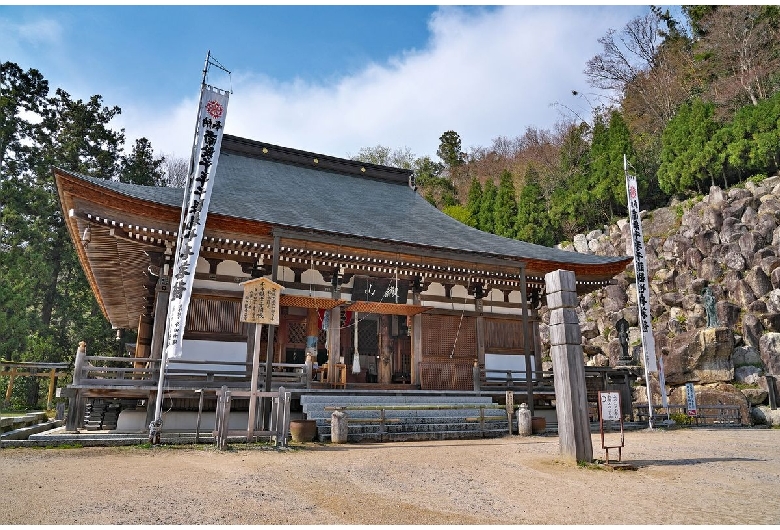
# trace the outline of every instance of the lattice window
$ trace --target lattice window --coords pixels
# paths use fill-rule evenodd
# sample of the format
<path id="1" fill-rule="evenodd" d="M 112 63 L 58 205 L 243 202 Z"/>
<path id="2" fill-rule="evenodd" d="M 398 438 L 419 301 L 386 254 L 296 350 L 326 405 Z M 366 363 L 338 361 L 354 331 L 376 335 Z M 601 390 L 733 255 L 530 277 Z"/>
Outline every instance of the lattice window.
<path id="1" fill-rule="evenodd" d="M 422 314 L 422 331 L 423 357 L 447 357 L 475 359 L 477 355 L 476 348 L 476 318 L 468 316 L 463 317 L 452 315 L 430 315 Z M 457 331 L 460 325 L 460 332 Z"/>
<path id="2" fill-rule="evenodd" d="M 421 389 L 428 390 L 473 390 L 473 362 L 462 359 L 451 359 L 447 358 L 431 359 L 420 362 Z"/>
<path id="3" fill-rule="evenodd" d="M 186 332 L 191 333 L 217 333 L 247 336 L 246 325 L 239 320 L 241 305 L 241 301 L 229 300 L 220 300 L 200 298 L 191 298 L 187 319 Z"/>
<path id="4" fill-rule="evenodd" d="M 378 352 L 378 338 L 377 321 L 368 319 L 360 319 L 358 327 L 358 341 L 359 339 L 358 349 L 361 355 L 376 355 Z"/>
<path id="5" fill-rule="evenodd" d="M 306 322 L 288 322 L 288 343 L 295 344 L 306 344 Z"/>
<path id="6" fill-rule="evenodd" d="M 396 371 L 400 371 L 404 373 L 411 373 L 411 340 L 399 339 L 399 351 L 401 366 L 396 368 Z"/>
<path id="7" fill-rule="evenodd" d="M 496 319 L 485 318 L 485 347 L 489 350 L 495 349 L 512 350 L 518 350 L 522 351 L 524 349 L 522 320 Z"/>

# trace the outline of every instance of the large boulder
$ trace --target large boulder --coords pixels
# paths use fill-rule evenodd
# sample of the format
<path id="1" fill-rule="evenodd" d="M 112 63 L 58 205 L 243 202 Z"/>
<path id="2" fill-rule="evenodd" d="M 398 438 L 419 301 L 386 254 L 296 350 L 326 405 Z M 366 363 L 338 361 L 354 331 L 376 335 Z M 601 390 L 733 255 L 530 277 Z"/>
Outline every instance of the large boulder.
<path id="1" fill-rule="evenodd" d="M 742 366 L 735 368 L 734 376 L 734 380 L 739 383 L 750 385 L 759 385 L 759 381 L 763 376 L 763 370 L 754 366 L 748 366 Z"/>
<path id="2" fill-rule="evenodd" d="M 760 298 L 767 294 L 772 288 L 771 282 L 765 271 L 760 267 L 755 267 L 745 274 L 745 280 L 752 291 L 756 298 Z M 780 258 L 768 258 L 771 259 L 780 259 Z"/>
<path id="3" fill-rule="evenodd" d="M 758 406 L 751 409 L 751 416 L 754 424 L 765 425 L 772 427 L 776 426 L 780 426 L 780 409 L 773 410 L 766 406 Z"/>
<path id="4" fill-rule="evenodd" d="M 684 384 L 690 381 L 695 381 L 701 383 L 709 383 L 729 381 L 733 380 L 734 374 L 734 366 L 731 358 L 734 347 L 734 337 L 732 332 L 729 328 L 720 327 L 682 333 L 673 338 L 670 345 L 670 354 L 665 360 L 666 381 L 670 384 Z"/>
<path id="5" fill-rule="evenodd" d="M 759 341 L 759 350 L 761 359 L 767 373 L 776 376 L 780 376 L 780 333 L 774 332 L 763 334 Z"/>
<path id="6" fill-rule="evenodd" d="M 743 317 L 742 328 L 743 340 L 748 344 L 754 348 L 758 348 L 760 339 L 764 330 L 761 322 L 755 315 L 748 313 Z"/>
<path id="7" fill-rule="evenodd" d="M 751 406 L 762 405 L 768 401 L 768 392 L 760 388 L 742 388 L 741 391 L 746 398 L 748 402 Z"/>
<path id="8" fill-rule="evenodd" d="M 735 367 L 748 365 L 757 366 L 762 364 L 761 358 L 757 347 L 747 346 L 741 346 L 734 349 L 732 356 L 732 360 Z"/>
<path id="9" fill-rule="evenodd" d="M 605 311 L 610 312 L 616 312 L 622 310 L 625 306 L 628 300 L 627 298 L 626 291 L 618 285 L 610 285 L 604 288 L 604 295 L 603 306 Z"/>
<path id="10" fill-rule="evenodd" d="M 735 304 L 722 300 L 716 303 L 716 312 L 718 325 L 723 327 L 732 328 L 736 325 L 740 315 L 741 307 Z"/>

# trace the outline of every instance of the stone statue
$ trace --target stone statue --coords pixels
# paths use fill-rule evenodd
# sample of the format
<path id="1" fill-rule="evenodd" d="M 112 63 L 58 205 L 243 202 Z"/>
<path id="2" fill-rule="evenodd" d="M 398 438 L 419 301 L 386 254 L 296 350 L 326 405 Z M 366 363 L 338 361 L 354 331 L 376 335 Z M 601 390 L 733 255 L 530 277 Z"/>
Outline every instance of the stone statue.
<path id="1" fill-rule="evenodd" d="M 623 318 L 622 318 L 616 322 L 616 327 L 621 347 L 621 354 L 618 362 L 622 365 L 626 364 L 626 362 L 631 360 L 631 358 L 628 354 L 628 333 L 629 325 L 627 321 Z"/>
<path id="2" fill-rule="evenodd" d="M 707 320 L 707 327 L 709 328 L 718 327 L 715 303 L 715 297 L 710 287 L 707 286 L 703 289 L 702 294 Z"/>

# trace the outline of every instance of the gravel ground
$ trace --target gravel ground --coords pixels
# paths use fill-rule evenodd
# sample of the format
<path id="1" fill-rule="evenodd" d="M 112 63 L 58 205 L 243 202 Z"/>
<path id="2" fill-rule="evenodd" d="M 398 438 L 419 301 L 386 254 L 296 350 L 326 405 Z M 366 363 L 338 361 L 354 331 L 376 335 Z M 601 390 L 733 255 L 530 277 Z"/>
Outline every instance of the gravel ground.
<path id="1" fill-rule="evenodd" d="M 235 445 L 221 453 L 211 446 L 103 447 L 65 449 L 6 448 L 0 451 L 0 482 L 4 496 L 0 508 L 0 524 L 363 524 L 780 524 L 780 429 L 681 429 L 626 432 L 623 461 L 638 467 L 636 471 L 612 471 L 564 462 L 558 454 L 557 436 L 509 437 L 479 440 L 332 445 L 313 443 L 277 450 L 260 445 Z M 600 436 L 593 435 L 594 457 L 604 459 Z"/>

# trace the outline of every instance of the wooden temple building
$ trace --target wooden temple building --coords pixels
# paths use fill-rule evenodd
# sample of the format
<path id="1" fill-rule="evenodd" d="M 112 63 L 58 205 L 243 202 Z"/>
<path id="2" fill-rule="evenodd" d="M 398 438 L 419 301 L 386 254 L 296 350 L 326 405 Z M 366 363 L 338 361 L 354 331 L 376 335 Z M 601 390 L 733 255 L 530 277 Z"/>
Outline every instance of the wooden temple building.
<path id="1" fill-rule="evenodd" d="M 371 390 L 471 392 L 494 374 L 532 377 L 541 367 L 537 311 L 544 299 L 544 274 L 559 269 L 574 271 L 580 295 L 605 285 L 629 263 L 630 259 L 578 254 L 505 238 L 468 227 L 436 209 L 415 191 L 413 172 L 277 146 L 224 134 L 186 327 L 183 357 L 172 365 L 169 391 L 173 406 L 191 410 L 195 390 L 226 384 L 247 389 L 255 340 L 254 325 L 239 322 L 243 281 L 264 276 L 282 285 L 280 326 L 264 326 L 258 337 L 263 357 L 272 356 L 275 382 L 302 392 Z M 182 189 L 133 185 L 55 170 L 56 185 L 67 224 L 84 270 L 104 315 L 115 329 L 137 329 L 137 342 L 130 358 L 94 356 L 78 360 L 70 395 L 82 399 L 115 398 L 155 401 L 167 310 L 168 292 L 182 205 Z M 360 373 L 353 373 L 354 355 L 358 355 Z"/>

